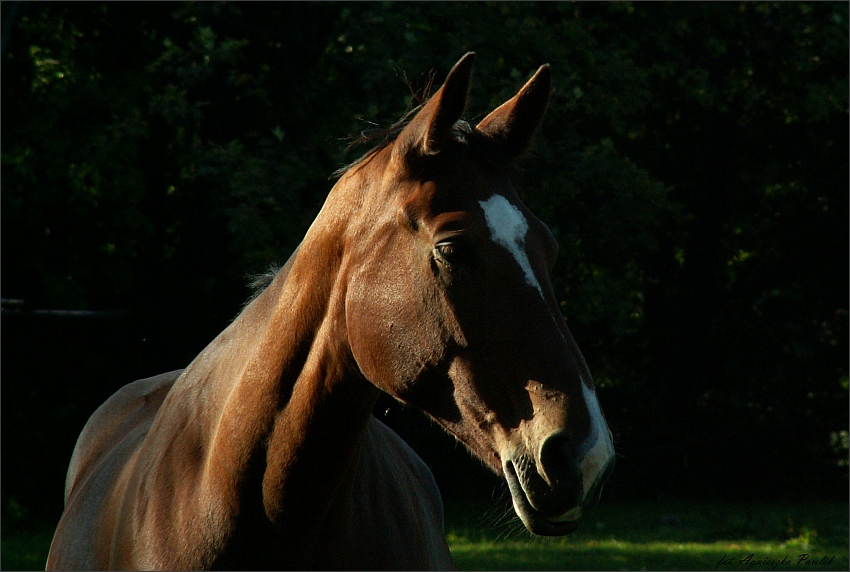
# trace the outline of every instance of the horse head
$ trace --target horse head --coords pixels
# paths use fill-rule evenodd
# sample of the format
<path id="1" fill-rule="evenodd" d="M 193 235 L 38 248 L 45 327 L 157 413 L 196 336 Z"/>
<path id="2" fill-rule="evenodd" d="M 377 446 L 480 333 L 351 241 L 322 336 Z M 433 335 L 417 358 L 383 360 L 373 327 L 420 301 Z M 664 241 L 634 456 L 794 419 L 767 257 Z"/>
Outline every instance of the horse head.
<path id="1" fill-rule="evenodd" d="M 473 127 L 460 119 L 466 106 L 474 54 L 469 53 L 456 64 L 443 84 L 391 141 L 377 149 L 343 175 L 336 187 L 345 188 L 357 205 L 356 222 L 349 218 L 344 239 L 348 280 L 345 298 L 345 319 L 351 353 L 364 377 L 382 390 L 425 411 L 507 481 L 516 512 L 531 532 L 546 536 L 573 532 L 583 512 L 595 504 L 614 460 L 612 439 L 598 402 L 590 372 L 560 312 L 549 276 L 559 248 L 548 228 L 522 204 L 512 182 L 510 165 L 527 147 L 547 108 L 551 84 L 548 66 L 542 66 L 516 94 Z"/>

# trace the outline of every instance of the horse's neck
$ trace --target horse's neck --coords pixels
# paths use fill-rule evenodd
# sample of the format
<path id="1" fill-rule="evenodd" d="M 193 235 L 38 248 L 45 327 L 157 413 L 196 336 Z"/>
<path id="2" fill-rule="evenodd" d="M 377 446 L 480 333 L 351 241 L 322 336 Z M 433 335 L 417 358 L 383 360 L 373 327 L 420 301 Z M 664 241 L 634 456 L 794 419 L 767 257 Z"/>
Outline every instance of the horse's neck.
<path id="1" fill-rule="evenodd" d="M 186 370 L 183 386 L 203 393 L 208 409 L 207 417 L 208 435 L 205 484 L 233 502 L 232 509 L 247 497 L 256 499 L 257 490 L 245 491 L 244 487 L 261 486 L 264 512 L 272 522 L 294 522 L 299 531 L 317 531 L 352 481 L 357 450 L 379 391 L 359 375 L 347 341 L 344 310 L 345 291 L 341 284 L 341 255 L 331 244 L 314 244 L 300 247 L 276 278 Z"/>

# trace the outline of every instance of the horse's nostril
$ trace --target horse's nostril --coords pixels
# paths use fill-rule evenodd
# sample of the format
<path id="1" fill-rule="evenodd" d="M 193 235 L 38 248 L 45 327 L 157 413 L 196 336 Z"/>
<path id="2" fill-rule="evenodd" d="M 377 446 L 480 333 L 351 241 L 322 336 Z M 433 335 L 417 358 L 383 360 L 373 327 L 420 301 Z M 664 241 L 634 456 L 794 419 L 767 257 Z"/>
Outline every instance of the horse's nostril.
<path id="1" fill-rule="evenodd" d="M 565 479 L 572 476 L 576 469 L 575 450 L 567 433 L 559 432 L 551 435 L 545 439 L 540 450 L 540 463 L 545 477 L 549 482 L 550 486 L 555 487 Z"/>

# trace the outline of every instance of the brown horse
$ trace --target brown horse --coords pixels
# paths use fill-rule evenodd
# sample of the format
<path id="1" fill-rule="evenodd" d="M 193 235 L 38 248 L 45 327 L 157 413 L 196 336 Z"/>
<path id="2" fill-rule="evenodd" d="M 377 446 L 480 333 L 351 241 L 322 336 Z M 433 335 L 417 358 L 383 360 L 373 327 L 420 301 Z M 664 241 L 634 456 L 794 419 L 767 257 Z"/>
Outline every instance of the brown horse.
<path id="1" fill-rule="evenodd" d="M 548 105 L 550 72 L 545 65 L 514 96 L 473 127 L 459 119 L 466 106 L 473 55 L 469 53 L 456 64 L 443 85 L 396 135 L 349 168 L 336 184 L 300 246 L 267 288 L 185 369 L 134 382 L 120 390 L 95 412 L 79 438 L 67 476 L 65 510 L 53 540 L 47 568 L 340 568 L 401 569 L 451 567 L 451 558 L 443 536 L 442 504 L 431 472 L 409 447 L 371 414 L 381 390 L 425 411 L 507 481 L 516 512 L 532 533 L 557 536 L 573 531 L 584 511 L 595 503 L 614 458 L 612 442 L 584 360 L 564 322 L 548 276 L 559 249 L 549 230 L 516 198 L 508 163 L 526 148 Z"/>

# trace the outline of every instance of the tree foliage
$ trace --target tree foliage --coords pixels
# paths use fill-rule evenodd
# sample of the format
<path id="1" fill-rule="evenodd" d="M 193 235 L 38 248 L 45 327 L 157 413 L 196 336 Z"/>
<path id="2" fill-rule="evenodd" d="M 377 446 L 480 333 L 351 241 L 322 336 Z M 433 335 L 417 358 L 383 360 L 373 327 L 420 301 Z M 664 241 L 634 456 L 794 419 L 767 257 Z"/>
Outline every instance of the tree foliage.
<path id="1" fill-rule="evenodd" d="M 180 368 L 233 317 L 246 296 L 244 276 L 287 258 L 305 232 L 331 187 L 330 173 L 365 149 L 346 150 L 347 139 L 375 126 L 390 125 L 468 49 L 478 52 L 468 117 L 477 119 L 511 95 L 540 63 L 550 62 L 556 80 L 550 108 L 521 176 L 523 198 L 551 227 L 562 249 L 553 279 L 562 309 L 593 370 L 622 452 L 621 489 L 700 495 L 710 481 L 742 493 L 798 494 L 817 487 L 832 494 L 846 485 L 848 226 L 848 7 L 846 3 L 3 3 L 2 161 L 3 295 L 39 308 L 131 310 L 137 329 L 155 337 L 169 357 L 155 364 Z M 155 374 L 138 357 L 124 370 L 103 367 L 112 377 L 107 393 L 134 375 Z M 22 421 L 4 398 L 4 460 L 8 460 L 7 429 Z M 765 467 L 743 486 L 737 460 Z M 70 384 L 85 383 L 80 369 L 66 363 Z M 22 381 L 4 374 L 4 396 L 19 395 L 8 387 Z M 36 395 L 48 392 L 54 379 L 37 379 Z M 85 406 L 61 419 L 85 420 Z M 805 464 L 779 467 L 788 458 L 806 458 Z"/>

